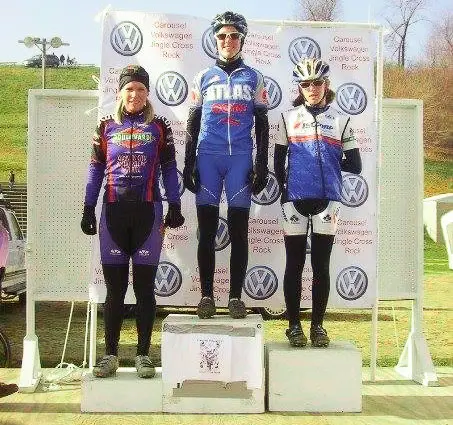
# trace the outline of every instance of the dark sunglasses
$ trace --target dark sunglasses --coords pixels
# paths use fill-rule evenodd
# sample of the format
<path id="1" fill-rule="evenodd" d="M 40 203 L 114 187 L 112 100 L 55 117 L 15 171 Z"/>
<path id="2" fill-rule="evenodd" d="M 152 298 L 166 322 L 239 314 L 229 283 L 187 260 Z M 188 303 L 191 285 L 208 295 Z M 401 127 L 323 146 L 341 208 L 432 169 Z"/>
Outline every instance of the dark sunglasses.
<path id="1" fill-rule="evenodd" d="M 238 32 L 233 32 L 229 33 L 220 33 L 215 35 L 215 37 L 219 40 L 224 40 L 228 37 L 232 40 L 239 40 L 242 36 L 242 34 Z"/>
<path id="2" fill-rule="evenodd" d="M 311 85 L 312 85 L 315 87 L 320 87 L 326 81 L 322 79 L 320 80 L 316 80 L 300 82 L 299 85 L 301 87 L 306 89 L 307 88 Z"/>

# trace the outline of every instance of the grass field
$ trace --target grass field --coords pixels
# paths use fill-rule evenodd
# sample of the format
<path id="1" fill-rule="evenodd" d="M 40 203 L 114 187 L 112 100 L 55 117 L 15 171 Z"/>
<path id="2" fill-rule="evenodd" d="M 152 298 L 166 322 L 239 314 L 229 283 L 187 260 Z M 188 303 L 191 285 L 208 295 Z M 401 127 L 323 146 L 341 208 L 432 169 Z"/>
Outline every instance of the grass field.
<path id="1" fill-rule="evenodd" d="M 453 366 L 451 332 L 453 328 L 453 290 L 452 271 L 449 270 L 445 247 L 434 242 L 425 235 L 424 316 L 424 329 L 434 364 L 440 366 Z M 379 310 L 378 366 L 394 366 L 397 362 L 410 330 L 411 302 L 407 301 L 381 302 Z M 43 367 L 53 367 L 60 362 L 70 309 L 70 302 L 38 302 L 36 309 L 36 327 L 39 340 L 41 359 Z M 326 315 L 325 326 L 333 339 L 351 340 L 361 349 L 364 366 L 370 364 L 371 310 L 331 310 Z M 13 354 L 13 367 L 20 367 L 22 352 L 22 341 L 25 334 L 25 307 L 16 301 L 2 303 L 0 315 L 2 322 L 2 327 L 10 337 Z M 65 361 L 80 365 L 83 359 L 86 303 L 75 303 Z M 124 321 L 120 344 L 120 354 L 123 364 L 131 364 L 135 355 L 136 332 L 134 319 L 129 318 Z M 284 332 L 287 326 L 286 320 L 270 320 L 265 322 L 265 341 L 285 341 Z M 155 323 L 152 341 L 152 356 L 156 364 L 160 364 L 160 356 L 161 324 L 164 317 L 169 313 L 169 309 L 160 309 Z M 103 323 L 101 313 L 98 318 L 98 330 L 97 337 L 98 353 L 103 353 Z M 306 324 L 309 320 L 309 311 L 302 313 L 302 319 Z M 179 309 L 185 313 L 194 313 L 194 309 Z"/>
<path id="2" fill-rule="evenodd" d="M 2 76 L 0 83 L 0 114 L 1 118 L 0 125 L 1 153 L 0 158 L 0 181 L 8 181 L 9 170 L 14 170 L 17 182 L 26 182 L 27 117 L 28 89 L 41 89 L 41 69 L 12 66 L 0 66 L 0 72 Z M 93 75 L 99 76 L 99 68 L 77 68 L 47 69 L 46 88 L 59 89 L 96 89 L 97 85 L 91 77 Z"/>

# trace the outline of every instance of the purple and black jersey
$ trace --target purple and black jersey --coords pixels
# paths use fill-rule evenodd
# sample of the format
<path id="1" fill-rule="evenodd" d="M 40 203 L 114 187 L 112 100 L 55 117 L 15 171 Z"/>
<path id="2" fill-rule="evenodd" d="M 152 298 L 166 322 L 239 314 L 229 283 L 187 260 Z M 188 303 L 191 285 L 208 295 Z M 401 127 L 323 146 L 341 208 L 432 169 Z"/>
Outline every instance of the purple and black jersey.
<path id="1" fill-rule="evenodd" d="M 85 205 L 96 205 L 102 183 L 106 177 L 104 202 L 109 203 L 121 201 L 137 201 L 152 202 L 160 199 L 158 180 L 161 172 L 168 202 L 180 202 L 173 137 L 170 125 L 164 117 L 157 116 L 150 122 L 146 124 L 143 112 L 129 115 L 125 113 L 122 124 L 117 123 L 112 117 L 102 118 L 96 130 L 93 140 L 91 160 L 89 167 L 85 198 Z"/>

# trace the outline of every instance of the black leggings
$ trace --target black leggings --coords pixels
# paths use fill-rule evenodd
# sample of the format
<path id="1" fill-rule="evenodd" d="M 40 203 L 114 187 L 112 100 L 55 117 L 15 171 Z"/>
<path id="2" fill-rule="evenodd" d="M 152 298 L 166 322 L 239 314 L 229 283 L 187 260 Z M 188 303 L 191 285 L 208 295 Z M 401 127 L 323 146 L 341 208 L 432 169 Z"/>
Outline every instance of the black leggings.
<path id="1" fill-rule="evenodd" d="M 323 320 L 327 305 L 330 287 L 330 275 L 329 271 L 330 257 L 334 239 L 334 235 L 326 235 L 313 233 L 311 236 L 311 261 L 313 272 L 312 297 L 312 317 L 311 322 L 312 326 L 318 325 L 322 325 Z M 286 260 L 286 265 L 283 284 L 284 294 L 288 317 L 290 326 L 300 324 L 301 279 L 302 272 L 304 267 L 306 255 L 307 235 L 299 235 L 295 236 L 285 236 Z"/>
<path id="2" fill-rule="evenodd" d="M 227 220 L 228 224 L 228 228 L 231 244 L 230 267 L 230 285 L 229 298 L 240 298 L 246 272 L 248 261 L 248 232 L 249 208 L 229 207 Z M 207 205 L 199 205 L 197 209 L 198 224 L 199 228 L 198 261 L 200 277 L 202 296 L 206 296 L 213 297 L 213 285 L 215 265 L 215 240 L 219 219 L 219 207 Z"/>
<path id="3" fill-rule="evenodd" d="M 118 345 L 123 318 L 124 310 L 124 300 L 128 285 L 128 281 L 129 265 L 103 265 L 103 272 L 107 290 L 107 294 L 104 309 L 105 334 L 106 354 L 111 355 L 118 355 Z M 157 270 L 157 266 L 143 265 L 137 265 L 133 264 L 133 287 L 137 302 L 136 307 L 136 323 L 138 338 L 137 351 L 137 355 L 148 355 L 149 353 L 152 329 L 154 321 L 156 308 L 156 303 L 154 291 L 154 283 Z"/>

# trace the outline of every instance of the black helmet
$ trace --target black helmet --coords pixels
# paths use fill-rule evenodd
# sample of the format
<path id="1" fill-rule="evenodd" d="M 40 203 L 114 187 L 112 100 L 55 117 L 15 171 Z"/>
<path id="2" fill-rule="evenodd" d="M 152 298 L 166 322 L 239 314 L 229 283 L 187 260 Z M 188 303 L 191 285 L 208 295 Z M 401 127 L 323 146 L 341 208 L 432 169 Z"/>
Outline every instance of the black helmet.
<path id="1" fill-rule="evenodd" d="M 214 33 L 215 34 L 224 26 L 230 25 L 236 28 L 236 30 L 240 33 L 245 37 L 247 35 L 248 29 L 247 23 L 245 18 L 240 14 L 229 11 L 216 15 L 212 21 L 211 26 Z"/>

